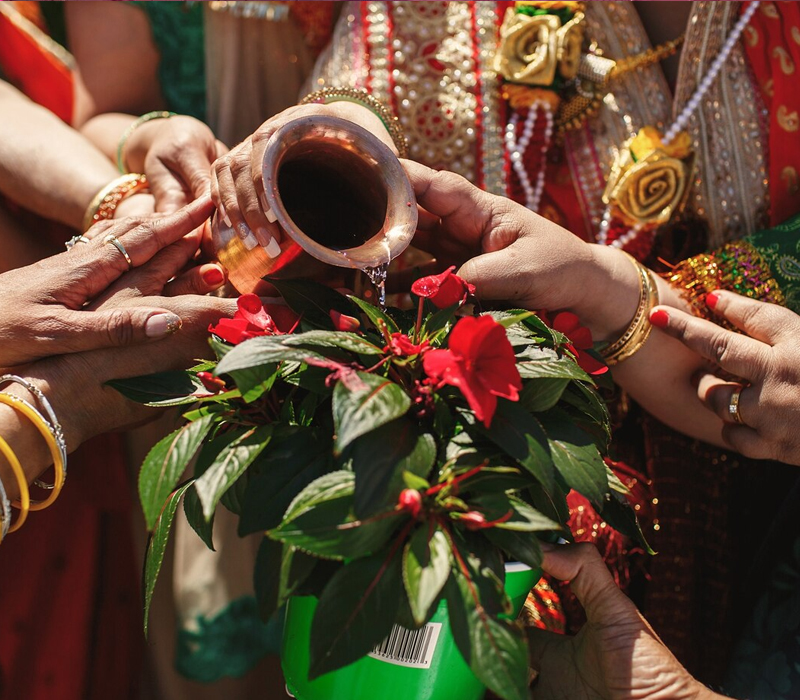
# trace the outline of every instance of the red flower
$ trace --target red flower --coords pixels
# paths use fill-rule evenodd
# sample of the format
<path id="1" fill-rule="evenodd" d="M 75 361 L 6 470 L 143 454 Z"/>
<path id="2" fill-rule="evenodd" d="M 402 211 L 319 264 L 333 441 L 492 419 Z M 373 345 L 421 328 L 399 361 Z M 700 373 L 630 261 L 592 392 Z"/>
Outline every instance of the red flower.
<path id="1" fill-rule="evenodd" d="M 463 303 L 469 294 L 475 294 L 475 287 L 453 273 L 456 266 L 452 266 L 440 274 L 423 277 L 417 280 L 412 284 L 411 291 L 419 297 L 428 298 L 438 309 L 446 308 L 458 303 Z"/>
<path id="2" fill-rule="evenodd" d="M 513 349 L 507 338 L 504 328 L 489 316 L 460 318 L 450 335 L 448 349 L 437 349 L 427 352 L 423 357 L 423 365 L 428 376 L 441 383 L 459 387 L 477 418 L 488 428 L 497 406 L 497 396 L 517 401 L 522 384 Z"/>
<path id="3" fill-rule="evenodd" d="M 574 313 L 568 312 L 561 312 L 553 320 L 551 327 L 565 335 L 571 342 L 568 348 L 575 357 L 580 367 L 590 375 L 599 375 L 608 371 L 608 367 L 602 362 L 585 351 L 593 348 L 593 342 L 591 332 L 588 328 L 580 325 L 578 317 Z"/>
<path id="4" fill-rule="evenodd" d="M 339 312 L 335 310 L 330 310 L 329 315 L 336 330 L 339 331 L 355 332 L 360 328 L 360 323 L 356 318 Z"/>
<path id="5" fill-rule="evenodd" d="M 407 335 L 400 333 L 392 333 L 389 345 L 384 349 L 390 351 L 395 355 L 401 357 L 406 357 L 421 354 L 429 349 L 429 342 L 426 340 L 419 344 L 414 344 Z"/>
<path id="6" fill-rule="evenodd" d="M 418 490 L 406 488 L 400 494 L 398 499 L 397 510 L 406 511 L 410 514 L 412 518 L 417 518 L 421 510 L 422 504 L 422 498 L 420 493 Z"/>
<path id="7" fill-rule="evenodd" d="M 513 511 L 509 511 L 501 517 L 491 521 L 486 520 L 485 515 L 477 511 L 470 511 L 463 514 L 456 514 L 455 517 L 460 522 L 470 531 L 474 531 L 491 528 L 498 524 L 501 524 L 509 520 L 513 516 Z"/>
<path id="8" fill-rule="evenodd" d="M 234 345 L 253 337 L 291 333 L 300 318 L 286 306 L 278 304 L 264 306 L 260 298 L 254 294 L 246 294 L 239 297 L 237 301 L 237 310 L 232 319 L 223 318 L 215 325 L 209 325 L 209 332 Z"/>

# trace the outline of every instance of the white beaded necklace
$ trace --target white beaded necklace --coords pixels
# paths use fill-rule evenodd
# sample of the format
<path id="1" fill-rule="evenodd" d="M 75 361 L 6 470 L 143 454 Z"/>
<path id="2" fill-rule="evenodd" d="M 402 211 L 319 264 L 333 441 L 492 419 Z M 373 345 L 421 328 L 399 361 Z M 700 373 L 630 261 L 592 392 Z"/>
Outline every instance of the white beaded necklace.
<path id="1" fill-rule="evenodd" d="M 686 126 L 689 120 L 699 106 L 701 101 L 711 87 L 740 37 L 742 33 L 760 4 L 760 0 L 754 0 L 745 10 L 734 26 L 701 82 L 681 112 L 666 132 L 662 140 L 665 145 L 669 144 Z M 605 209 L 597 239 L 598 244 L 608 245 L 608 232 L 611 221 L 611 208 L 609 204 Z M 633 240 L 643 227 L 636 225 L 611 242 L 611 246 L 622 248 Z"/>
<path id="2" fill-rule="evenodd" d="M 542 100 L 536 100 L 529 108 L 524 124 L 521 138 L 516 140 L 516 132 L 519 121 L 519 114 L 515 111 L 506 127 L 505 140 L 511 166 L 519 178 L 525 195 L 525 206 L 534 212 L 538 210 L 544 186 L 548 151 L 552 136 L 554 124 L 553 112 L 548 103 Z M 541 160 L 535 186 L 532 185 L 523 161 L 524 154 L 528 147 L 533 134 L 540 106 L 542 107 L 547 121 L 541 150 Z"/>

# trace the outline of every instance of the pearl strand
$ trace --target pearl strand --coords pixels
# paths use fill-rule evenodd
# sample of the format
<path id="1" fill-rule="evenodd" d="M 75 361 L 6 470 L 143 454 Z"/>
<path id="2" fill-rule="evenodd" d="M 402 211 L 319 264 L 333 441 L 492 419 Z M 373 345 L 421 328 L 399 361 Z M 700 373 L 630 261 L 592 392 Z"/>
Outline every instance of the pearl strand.
<path id="1" fill-rule="evenodd" d="M 546 102 L 537 99 L 529 108 L 523 127 L 523 133 L 518 141 L 516 137 L 516 133 L 519 122 L 519 115 L 515 112 L 512 116 L 506 128 L 505 137 L 506 147 L 508 151 L 511 165 L 519 179 L 525 194 L 525 206 L 534 212 L 538 210 L 545 183 L 546 157 L 552 136 L 554 125 L 554 118 L 553 113 Z M 524 156 L 533 135 L 540 106 L 544 111 L 546 122 L 543 142 L 541 148 L 541 162 L 534 187 L 531 181 L 524 164 Z"/>
<path id="2" fill-rule="evenodd" d="M 662 140 L 664 144 L 669 144 L 680 132 L 684 130 L 689 120 L 699 106 L 701 101 L 711 87 L 762 0 L 753 0 L 737 21 L 703 79 L 681 112 L 666 132 Z M 611 207 L 609 204 L 605 210 L 598 234 L 597 240 L 600 245 L 608 245 L 608 232 L 611 221 Z M 639 223 L 611 242 L 611 246 L 622 248 L 635 239 L 639 232 L 644 227 Z"/>

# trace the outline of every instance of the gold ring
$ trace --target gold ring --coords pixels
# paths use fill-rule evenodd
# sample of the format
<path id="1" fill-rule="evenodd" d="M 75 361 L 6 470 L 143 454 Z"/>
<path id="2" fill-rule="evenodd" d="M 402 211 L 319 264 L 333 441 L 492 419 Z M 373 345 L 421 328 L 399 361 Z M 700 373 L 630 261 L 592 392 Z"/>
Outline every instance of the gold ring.
<path id="1" fill-rule="evenodd" d="M 104 239 L 104 244 L 112 244 L 124 257 L 128 265 L 129 270 L 133 269 L 133 264 L 131 259 L 127 251 L 119 239 L 113 234 L 108 234 Z"/>
<path id="2" fill-rule="evenodd" d="M 740 413 L 739 404 L 740 398 L 743 388 L 737 388 L 731 396 L 728 408 L 729 417 L 737 424 L 744 424 L 744 421 Z"/>

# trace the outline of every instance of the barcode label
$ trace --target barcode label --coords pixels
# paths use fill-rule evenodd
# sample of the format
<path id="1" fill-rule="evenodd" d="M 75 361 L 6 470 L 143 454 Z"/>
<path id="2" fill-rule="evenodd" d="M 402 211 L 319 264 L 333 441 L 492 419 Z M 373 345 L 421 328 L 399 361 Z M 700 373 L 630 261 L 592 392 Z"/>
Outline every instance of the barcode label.
<path id="1" fill-rule="evenodd" d="M 432 660 L 442 625 L 441 623 L 429 623 L 418 630 L 409 630 L 395 624 L 389 636 L 368 655 L 379 660 L 402 666 L 416 668 L 429 668 Z"/>

